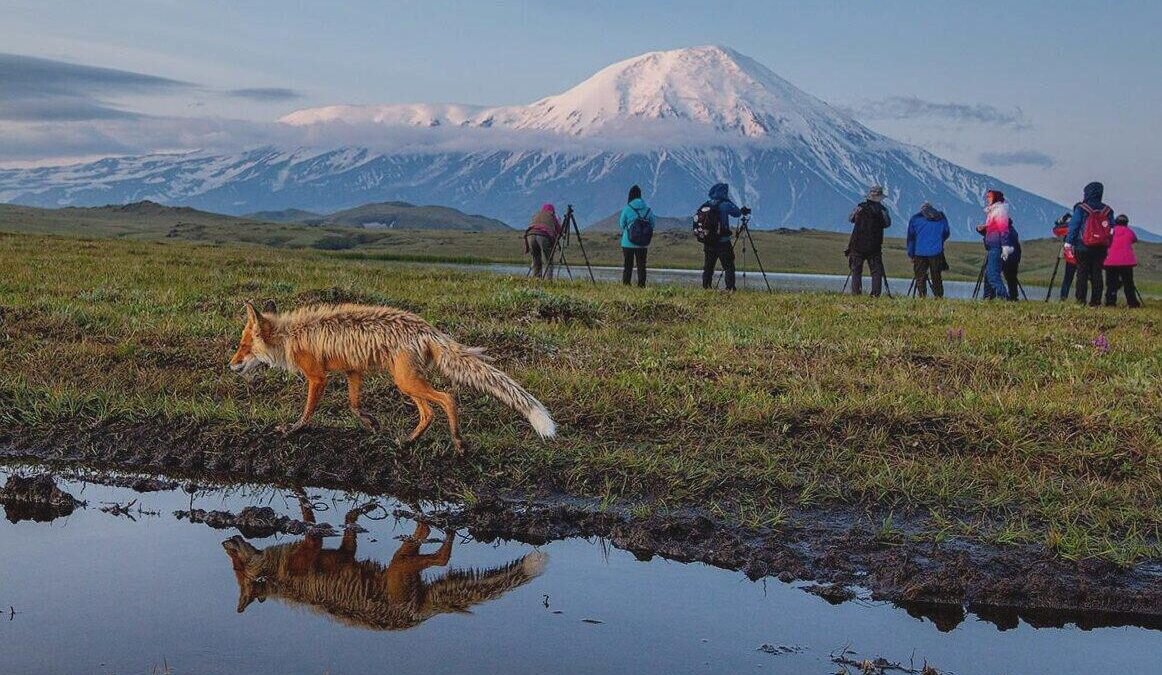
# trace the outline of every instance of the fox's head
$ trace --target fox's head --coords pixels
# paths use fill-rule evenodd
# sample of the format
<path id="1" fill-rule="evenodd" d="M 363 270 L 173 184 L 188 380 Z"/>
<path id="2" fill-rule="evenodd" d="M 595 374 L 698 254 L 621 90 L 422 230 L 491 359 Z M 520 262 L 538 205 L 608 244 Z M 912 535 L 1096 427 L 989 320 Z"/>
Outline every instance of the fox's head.
<path id="1" fill-rule="evenodd" d="M 238 348 L 230 361 L 229 366 L 234 372 L 245 375 L 261 365 L 271 365 L 273 361 L 270 355 L 267 340 L 271 334 L 272 322 L 268 315 L 273 314 L 276 310 L 273 302 L 267 302 L 263 312 L 257 311 L 251 302 L 247 301 L 245 305 L 247 316 L 247 320 L 241 336 Z"/>
<path id="2" fill-rule="evenodd" d="M 263 552 L 247 542 L 240 536 L 236 535 L 222 542 L 223 547 L 230 558 L 239 589 L 237 612 L 242 613 L 254 601 L 264 602 L 267 596 L 267 584 L 263 577 L 255 575 L 255 571 L 262 567 Z"/>

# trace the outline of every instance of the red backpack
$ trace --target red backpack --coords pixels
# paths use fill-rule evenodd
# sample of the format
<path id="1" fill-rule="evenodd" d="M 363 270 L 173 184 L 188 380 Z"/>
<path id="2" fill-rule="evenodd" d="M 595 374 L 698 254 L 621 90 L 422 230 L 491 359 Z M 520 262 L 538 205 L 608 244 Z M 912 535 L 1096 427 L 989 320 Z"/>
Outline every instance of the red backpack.
<path id="1" fill-rule="evenodd" d="M 1086 212 L 1086 219 L 1082 229 L 1081 238 L 1083 244 L 1087 247 L 1108 247 L 1112 241 L 1111 221 L 1112 210 L 1104 204 L 1100 210 L 1096 210 L 1083 202 L 1079 205 Z"/>

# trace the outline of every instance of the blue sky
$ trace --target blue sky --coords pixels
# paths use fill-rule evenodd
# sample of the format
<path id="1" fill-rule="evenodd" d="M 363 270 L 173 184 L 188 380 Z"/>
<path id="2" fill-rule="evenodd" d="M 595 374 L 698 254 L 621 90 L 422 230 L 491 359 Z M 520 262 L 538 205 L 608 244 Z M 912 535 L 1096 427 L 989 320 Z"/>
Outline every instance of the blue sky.
<path id="1" fill-rule="evenodd" d="M 1162 133 L 1156 120 L 1162 107 L 1162 51 L 1155 45 L 1162 7 L 1158 2 L 1063 3 L 1047 0 L 784 2 L 703 1 L 635 2 L 459 2 L 127 1 L 5 0 L 0 16 L 0 112 L 0 162 L 12 164 L 102 154 L 102 124 L 131 123 L 137 114 L 171 120 L 166 132 L 196 142 L 205 137 L 205 118 L 268 121 L 298 108 L 335 103 L 454 102 L 485 104 L 525 103 L 566 89 L 608 64 L 647 51 L 712 43 L 726 45 L 758 60 L 803 89 L 847 110 L 872 128 L 1068 204 L 1079 199 L 1082 185 L 1095 178 L 1107 183 L 1107 200 L 1137 223 L 1158 231 L 1162 206 Z M 128 83 L 113 76 L 49 97 L 18 75 L 30 63 L 12 55 L 127 71 L 160 79 Z M 57 110 L 56 120 L 34 119 L 48 107 Z"/>

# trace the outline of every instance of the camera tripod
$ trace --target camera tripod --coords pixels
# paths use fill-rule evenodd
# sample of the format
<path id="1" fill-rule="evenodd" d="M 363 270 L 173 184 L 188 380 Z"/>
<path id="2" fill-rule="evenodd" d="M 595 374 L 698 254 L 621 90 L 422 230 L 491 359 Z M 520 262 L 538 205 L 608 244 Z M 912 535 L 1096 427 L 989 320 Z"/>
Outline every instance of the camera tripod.
<path id="1" fill-rule="evenodd" d="M 554 275 L 554 269 L 558 264 L 564 267 L 571 281 L 573 278 L 572 271 L 566 256 L 566 250 L 570 244 L 571 233 L 575 236 L 581 251 L 591 281 L 595 286 L 596 282 L 591 264 L 586 252 L 580 230 L 575 218 L 573 206 L 569 204 L 562 222 L 562 230 L 560 235 L 555 238 L 549 252 L 546 263 L 547 268 L 545 274 L 545 279 L 552 279 Z"/>
<path id="2" fill-rule="evenodd" d="M 978 299 L 984 286 L 984 279 L 987 266 L 987 256 L 986 259 L 982 264 L 973 293 L 972 298 L 974 300 Z M 1023 286 L 1018 279 L 1017 286 L 1020 294 L 1026 302 L 1028 301 L 1028 297 Z M 1009 298 L 1015 300 L 1018 298 Z"/>
<path id="3" fill-rule="evenodd" d="M 746 255 L 748 242 L 768 291 L 773 292 L 766 273 L 749 228 L 750 215 L 748 213 L 741 216 L 731 244 L 732 252 L 737 249 L 738 243 L 742 239 L 742 246 L 739 266 L 742 271 L 742 287 L 746 288 L 747 280 Z M 726 270 L 719 274 L 715 284 L 715 290 L 719 287 Z"/>

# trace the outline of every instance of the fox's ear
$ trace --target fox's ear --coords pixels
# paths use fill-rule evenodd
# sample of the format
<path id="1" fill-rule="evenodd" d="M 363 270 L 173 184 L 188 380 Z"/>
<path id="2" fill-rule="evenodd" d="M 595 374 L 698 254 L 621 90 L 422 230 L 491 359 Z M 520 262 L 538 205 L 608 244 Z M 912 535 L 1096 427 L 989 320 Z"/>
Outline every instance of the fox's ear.
<path id="1" fill-rule="evenodd" d="M 277 314 L 277 307 L 275 302 L 272 298 L 265 301 L 263 308 L 263 313 L 270 314 Z"/>
<path id="2" fill-rule="evenodd" d="M 252 581 L 244 586 L 240 586 L 238 602 L 236 609 L 237 613 L 243 613 L 250 604 L 256 600 L 260 603 L 265 602 L 266 596 L 266 592 L 265 583 L 258 581 Z"/>
<path id="3" fill-rule="evenodd" d="M 264 314 L 257 311 L 252 302 L 246 300 L 245 304 L 247 313 L 247 320 L 249 325 L 254 325 L 257 329 L 258 335 L 263 336 L 269 334 L 270 320 Z"/>

